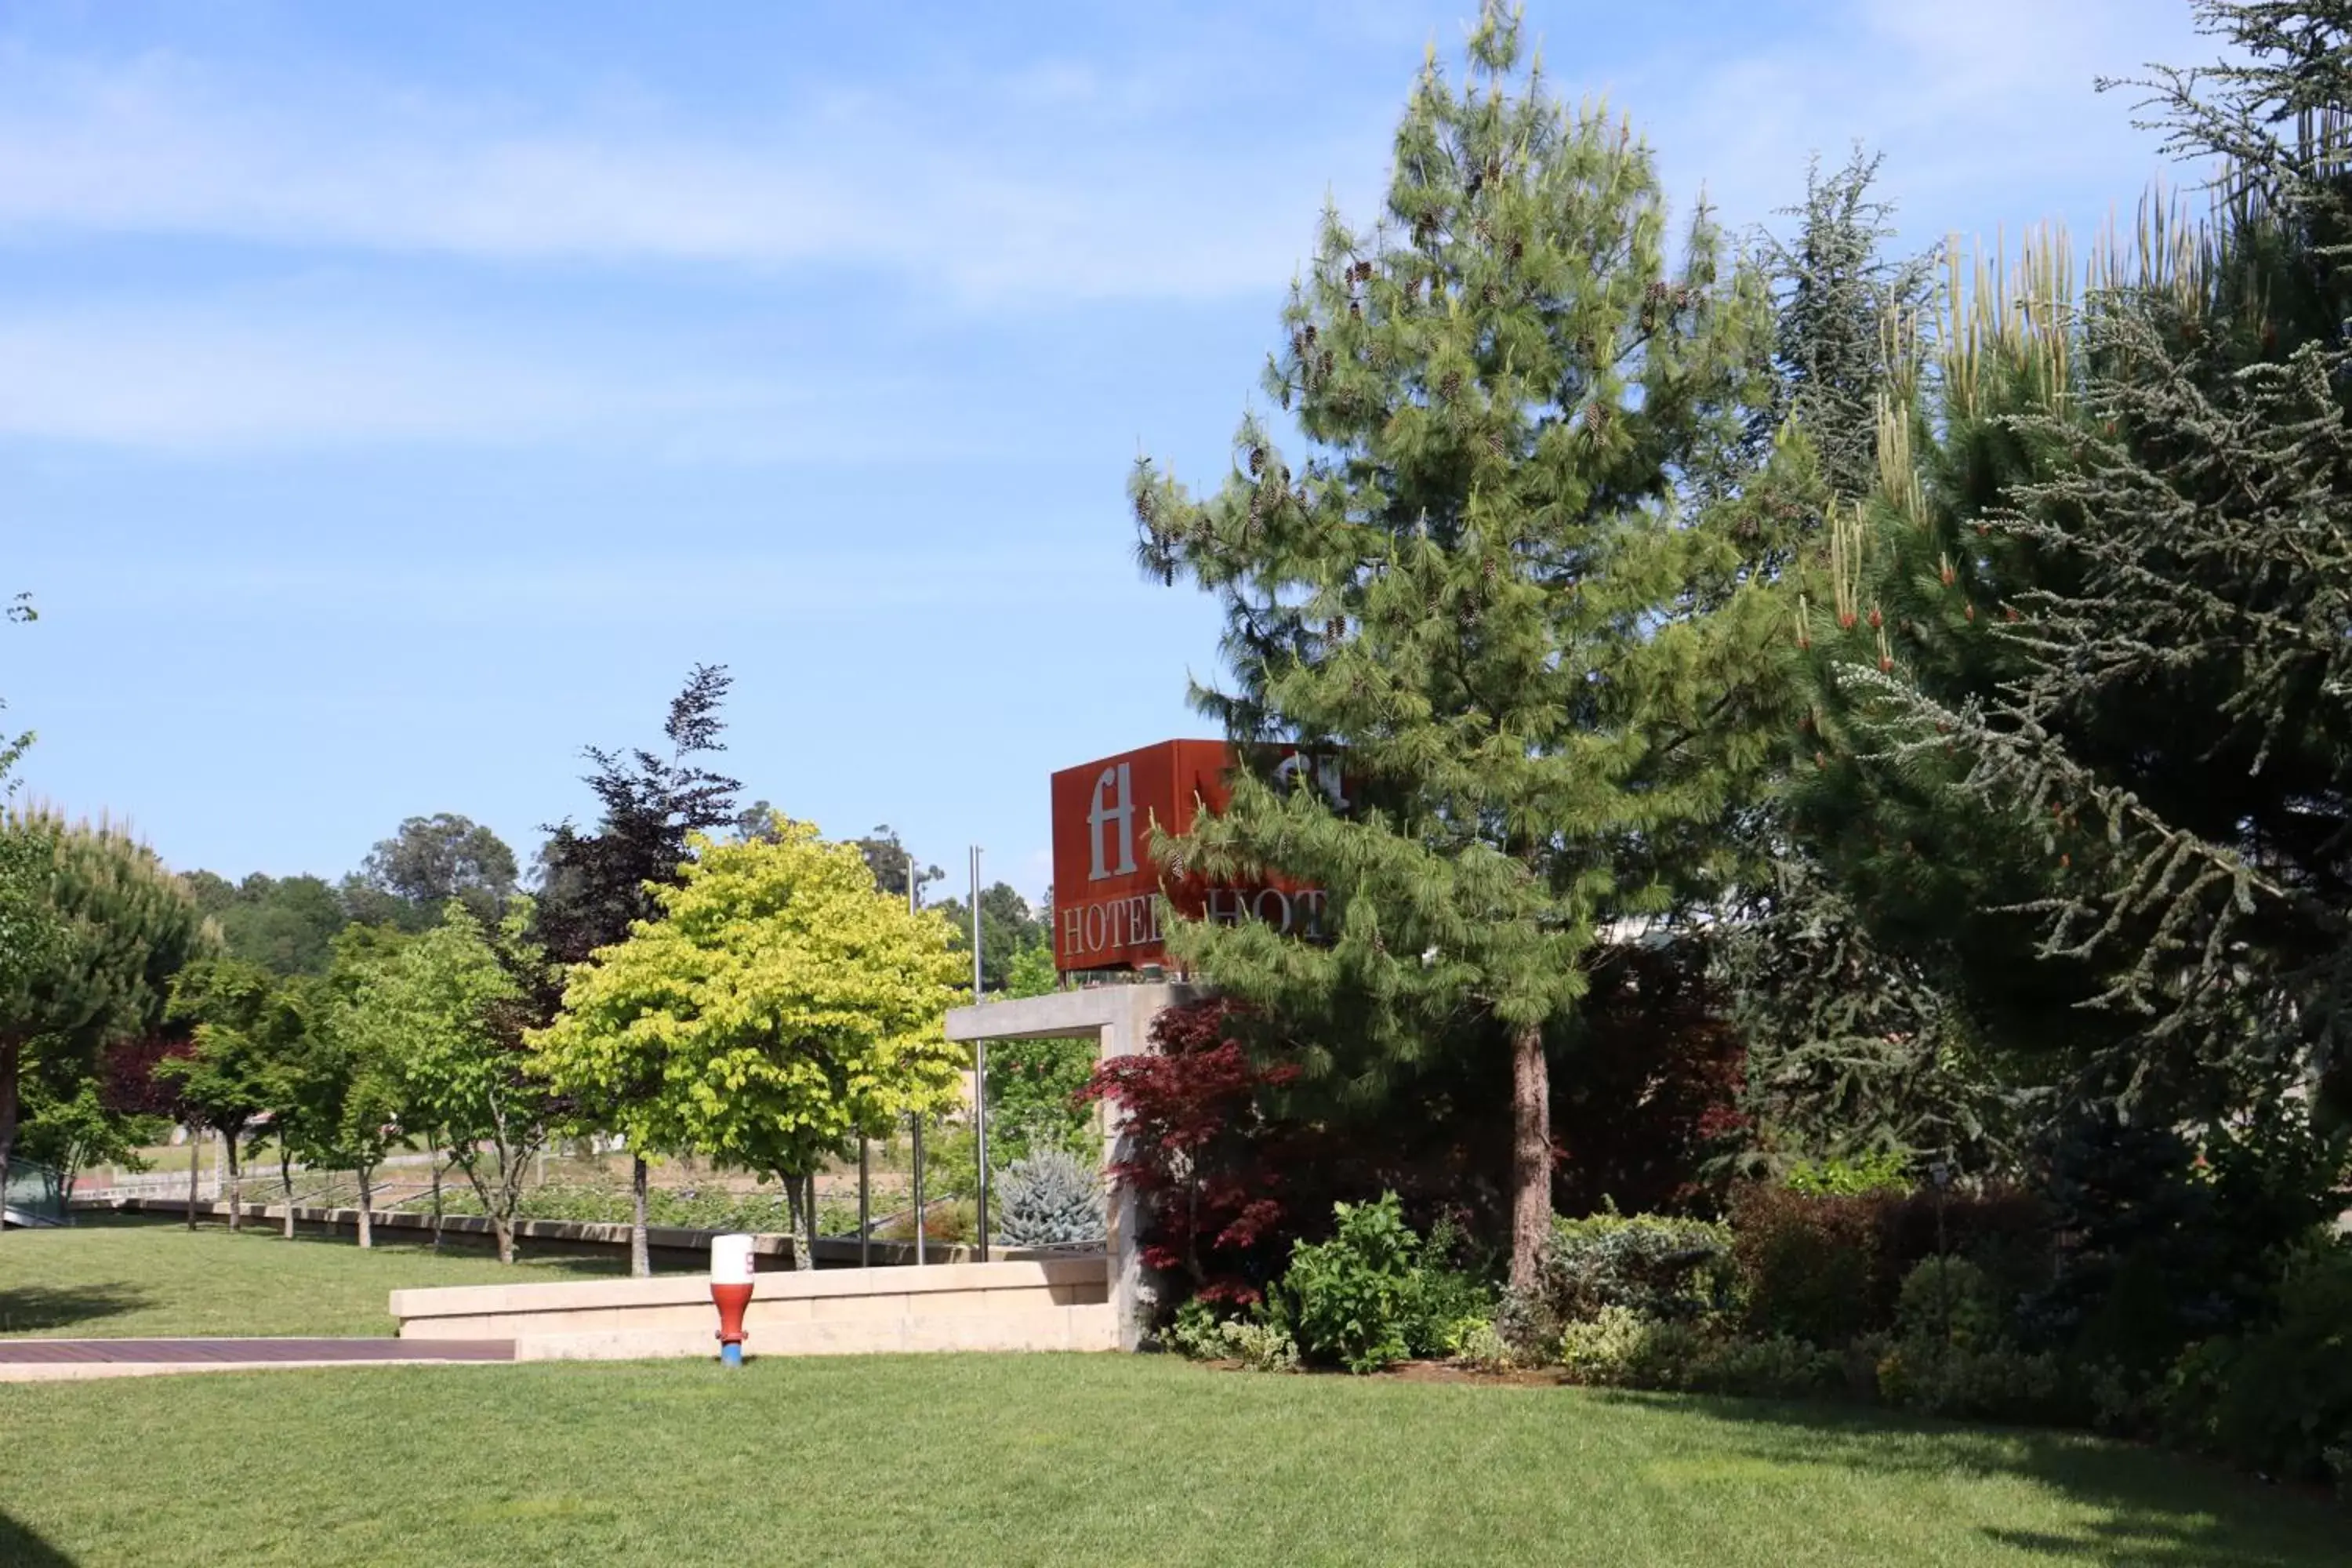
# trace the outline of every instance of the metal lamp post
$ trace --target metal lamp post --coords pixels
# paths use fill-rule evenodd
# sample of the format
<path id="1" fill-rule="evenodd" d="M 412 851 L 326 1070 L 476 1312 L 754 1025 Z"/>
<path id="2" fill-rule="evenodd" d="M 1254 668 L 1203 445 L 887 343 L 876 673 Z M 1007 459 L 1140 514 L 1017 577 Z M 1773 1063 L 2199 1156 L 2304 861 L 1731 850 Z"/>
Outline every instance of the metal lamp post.
<path id="1" fill-rule="evenodd" d="M 977 1175 L 976 1258 L 983 1263 L 989 1259 L 989 1196 L 990 1176 L 987 1145 L 986 1042 L 975 1040 L 973 1075 L 973 1122 L 975 1133 Z M 980 891 L 981 847 L 973 846 L 970 851 L 970 909 L 972 957 L 972 994 L 975 1005 L 982 999 L 982 949 Z"/>

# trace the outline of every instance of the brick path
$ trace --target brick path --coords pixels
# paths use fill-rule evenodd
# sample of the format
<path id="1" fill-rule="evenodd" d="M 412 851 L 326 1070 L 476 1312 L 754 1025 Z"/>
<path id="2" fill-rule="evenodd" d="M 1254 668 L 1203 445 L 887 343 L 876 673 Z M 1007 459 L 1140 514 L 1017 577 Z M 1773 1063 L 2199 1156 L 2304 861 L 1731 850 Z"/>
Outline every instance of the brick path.
<path id="1" fill-rule="evenodd" d="M 157 1373 L 240 1370 L 294 1366 L 507 1363 L 514 1358 L 511 1340 L 403 1340 L 388 1338 L 220 1338 L 213 1339 L 0 1339 L 0 1381 L 30 1381 Z"/>

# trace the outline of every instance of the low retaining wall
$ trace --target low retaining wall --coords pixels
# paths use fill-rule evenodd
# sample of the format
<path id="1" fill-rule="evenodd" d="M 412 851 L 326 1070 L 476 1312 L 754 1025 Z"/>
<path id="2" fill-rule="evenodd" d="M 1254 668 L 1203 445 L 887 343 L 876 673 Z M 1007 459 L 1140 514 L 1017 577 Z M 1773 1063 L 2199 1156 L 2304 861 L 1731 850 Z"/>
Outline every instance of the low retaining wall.
<path id="1" fill-rule="evenodd" d="M 514 1226 L 518 1241 L 559 1242 L 568 1249 L 616 1249 L 625 1255 L 630 1240 L 630 1226 L 622 1224 L 522 1218 Z M 709 1229 L 648 1226 L 648 1247 L 657 1261 L 700 1266 L 707 1262 L 710 1239 L 720 1232 Z M 185 1198 L 76 1199 L 70 1207 L 78 1211 L 186 1215 L 190 1205 Z M 431 1232 L 433 1221 L 430 1214 L 404 1209 L 372 1211 L 374 1229 L 409 1236 Z M 297 1224 L 357 1234 L 357 1209 L 296 1206 Z M 819 1237 L 814 1258 L 820 1268 L 857 1267 L 861 1262 L 859 1243 L 855 1238 Z M 866 1255 L 876 1266 L 912 1265 L 916 1260 L 913 1244 L 876 1240 L 867 1244 Z M 754 1251 L 790 1268 L 795 1247 L 793 1237 L 764 1233 L 754 1237 Z M 449 1215 L 442 1221 L 445 1233 L 487 1238 L 492 1235 L 489 1220 L 478 1215 Z M 286 1205 L 247 1203 L 240 1207 L 241 1223 L 275 1226 L 283 1222 Z M 992 1257 L 1009 1261 L 1066 1258 L 1067 1250 L 999 1247 L 992 1247 Z M 971 1247 L 927 1243 L 927 1263 L 957 1264 L 971 1261 Z M 199 1200 L 195 1205 L 197 1218 L 226 1220 L 230 1205 L 225 1201 Z"/>
<path id="2" fill-rule="evenodd" d="M 1106 1351 L 1119 1348 L 1106 1259 L 1097 1257 L 906 1268 L 761 1272 L 746 1313 L 747 1353 L 754 1356 L 915 1351 Z M 714 1357 L 716 1320 L 707 1277 L 677 1276 L 629 1280 L 409 1289 L 392 1292 L 389 1304 L 402 1339 L 512 1339 L 517 1360 Z"/>

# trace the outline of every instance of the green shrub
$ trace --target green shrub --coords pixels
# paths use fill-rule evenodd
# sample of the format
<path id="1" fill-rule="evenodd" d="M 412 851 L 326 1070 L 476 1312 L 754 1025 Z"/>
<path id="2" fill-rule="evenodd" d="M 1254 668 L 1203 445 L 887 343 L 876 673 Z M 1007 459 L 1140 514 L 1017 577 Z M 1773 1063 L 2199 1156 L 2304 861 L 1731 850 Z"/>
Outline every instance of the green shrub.
<path id="1" fill-rule="evenodd" d="M 1433 1224 L 1420 1247 L 1413 1283 L 1408 1300 L 1406 1335 L 1409 1350 L 1415 1356 L 1452 1356 L 1459 1354 L 1465 1337 L 1479 1327 L 1491 1331 L 1496 1293 L 1480 1274 L 1456 1266 L 1456 1258 L 1465 1248 L 1466 1239 L 1456 1224 L 1443 1217 Z"/>
<path id="2" fill-rule="evenodd" d="M 1842 1368 L 1839 1356 L 1787 1337 L 1755 1338 L 1713 1333 L 1688 1321 L 1652 1321 L 1624 1307 L 1608 1307 L 1590 1320 L 1569 1324 L 1562 1331 L 1558 1347 L 1560 1364 L 1573 1381 L 1594 1385 L 1725 1394 L 1763 1397 L 1798 1397 L 1828 1392 L 1839 1386 Z"/>
<path id="3" fill-rule="evenodd" d="M 1219 1319 L 1208 1304 L 1197 1300 L 1186 1302 L 1167 1331 L 1168 1342 L 1181 1353 L 1195 1360 L 1236 1362 L 1252 1371 L 1285 1372 L 1297 1370 L 1299 1352 L 1290 1335 L 1278 1325 L 1253 1319 Z"/>
<path id="4" fill-rule="evenodd" d="M 1896 1310 L 1896 1333 L 1906 1341 L 1937 1341 L 1965 1348 L 1988 1347 L 2005 1341 L 2005 1321 L 1990 1279 L 1983 1269 L 1966 1258 L 1940 1257 L 1921 1260 L 1904 1278 Z"/>
<path id="5" fill-rule="evenodd" d="M 1601 1308 L 1590 1317 L 1570 1322 L 1561 1330 L 1556 1359 L 1573 1381 L 1600 1386 L 1675 1387 L 1671 1373 L 1696 1346 L 1696 1336 L 1687 1326 L 1650 1320 L 1629 1307 L 1615 1305 Z"/>
<path id="6" fill-rule="evenodd" d="M 2352 1449 L 2352 1247 L 2332 1240 L 2307 1247 L 2289 1261 L 2278 1289 L 2277 1314 L 2266 1327 L 2192 1348 L 2175 1366 L 2168 1390 L 2169 1425 L 2173 1436 L 2269 1477 L 2322 1482 L 2331 1478 L 2330 1449 Z"/>
<path id="7" fill-rule="evenodd" d="M 1886 1403 L 1930 1414 L 2023 1422 L 2062 1420 L 2071 1414 L 2063 1368 L 2055 1354 L 2026 1352 L 2007 1345 L 1968 1348 L 1930 1340 L 1901 1340 L 1881 1358 L 1877 1370 L 1878 1393 Z"/>
<path id="8" fill-rule="evenodd" d="M 1507 1371 L 1519 1364 L 1519 1358 L 1511 1344 L 1490 1321 L 1475 1321 L 1462 1324 L 1451 1353 L 1456 1362 L 1474 1370 L 1493 1373 Z"/>
<path id="9" fill-rule="evenodd" d="M 1733 1248 L 1745 1294 L 1747 1321 L 1752 1329 L 1767 1336 L 1788 1336 L 1825 1347 L 1841 1345 L 1881 1323 L 1874 1309 L 1879 1280 L 1880 1205 L 1870 1197 L 1811 1197 L 1781 1189 L 1759 1187 L 1740 1195 L 1732 1216 Z"/>
<path id="10" fill-rule="evenodd" d="M 1336 1235 L 1322 1244 L 1296 1243 L 1289 1268 L 1268 1298 L 1277 1321 L 1293 1334 L 1307 1359 L 1360 1373 L 1374 1371 L 1412 1356 L 1454 1356 L 1472 1331 L 1493 1324 L 1495 1292 L 1476 1273 L 1453 1266 L 1465 1238 L 1450 1221 L 1439 1220 L 1424 1242 L 1404 1223 L 1396 1194 L 1388 1193 L 1373 1203 L 1335 1205 Z"/>
<path id="11" fill-rule="evenodd" d="M 1693 1320 L 1723 1311 L 1731 1304 L 1734 1281 L 1731 1232 L 1722 1224 L 1666 1216 L 1603 1215 L 1555 1221 L 1542 1269 L 1544 1305 L 1563 1323 L 1593 1318 L 1607 1308 L 1624 1308 L 1651 1320 Z"/>
<path id="12" fill-rule="evenodd" d="M 1885 1193 L 1901 1194 L 1908 1189 L 1904 1155 L 1885 1152 L 1853 1160 L 1832 1159 L 1798 1164 L 1788 1173 L 1783 1182 L 1789 1190 L 1809 1196 L 1859 1196 Z"/>
<path id="13" fill-rule="evenodd" d="M 1832 1393 L 1842 1384 L 1842 1357 L 1787 1336 L 1761 1338 L 1738 1336 L 1711 1341 L 1703 1347 L 1685 1386 L 1699 1391 L 1770 1398 L 1798 1398 Z"/>
<path id="14" fill-rule="evenodd" d="M 1408 1358 L 1415 1332 L 1425 1323 L 1419 1239 L 1402 1219 L 1397 1196 L 1391 1192 L 1373 1203 L 1335 1205 L 1337 1234 L 1320 1244 L 1297 1243 L 1279 1290 L 1283 1320 L 1307 1358 L 1363 1374 Z"/>

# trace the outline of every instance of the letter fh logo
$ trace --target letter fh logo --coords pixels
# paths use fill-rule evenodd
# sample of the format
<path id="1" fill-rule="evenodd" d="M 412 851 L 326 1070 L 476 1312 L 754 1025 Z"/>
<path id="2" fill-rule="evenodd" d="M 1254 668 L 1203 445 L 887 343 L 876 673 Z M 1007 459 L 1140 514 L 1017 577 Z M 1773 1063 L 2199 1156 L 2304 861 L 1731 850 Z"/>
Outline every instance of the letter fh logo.
<path id="1" fill-rule="evenodd" d="M 1129 763 L 1105 769 L 1094 784 L 1087 818 L 1091 853 L 1090 881 L 1133 874 L 1137 870 L 1132 849 L 1132 820 L 1134 816 Z M 1116 824 L 1117 865 L 1107 866 L 1105 828 Z"/>

